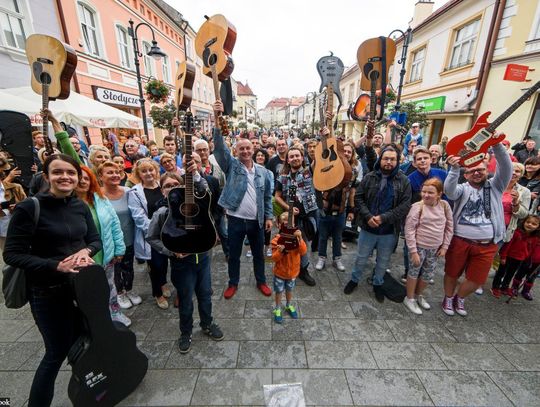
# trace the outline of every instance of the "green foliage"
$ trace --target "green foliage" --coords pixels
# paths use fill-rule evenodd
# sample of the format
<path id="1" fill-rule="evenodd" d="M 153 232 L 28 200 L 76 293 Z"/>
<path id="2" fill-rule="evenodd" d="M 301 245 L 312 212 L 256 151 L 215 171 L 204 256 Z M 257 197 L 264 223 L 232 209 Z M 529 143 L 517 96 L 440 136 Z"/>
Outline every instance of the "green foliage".
<path id="1" fill-rule="evenodd" d="M 239 123 L 238 121 L 237 127 L 243 129 L 247 129 L 247 123 L 244 121 L 240 121 Z"/>
<path id="2" fill-rule="evenodd" d="M 412 101 L 402 102 L 400 112 L 407 112 L 407 122 L 405 126 L 409 128 L 413 123 L 418 122 L 423 130 L 429 123 L 426 112 L 425 112 L 423 107 L 419 107 Z M 391 107 L 391 112 L 395 111 L 395 107 Z"/>
<path id="3" fill-rule="evenodd" d="M 176 110 L 174 104 L 170 103 L 162 107 L 154 106 L 153 105 L 149 113 L 149 114 L 152 119 L 154 127 L 162 129 L 170 129 L 172 126 L 172 120 L 176 114 Z"/>
<path id="4" fill-rule="evenodd" d="M 162 103 L 166 101 L 170 93 L 170 89 L 166 86 L 164 82 L 156 79 L 152 79 L 146 84 L 145 88 L 146 96 L 151 102 L 156 103 Z"/>

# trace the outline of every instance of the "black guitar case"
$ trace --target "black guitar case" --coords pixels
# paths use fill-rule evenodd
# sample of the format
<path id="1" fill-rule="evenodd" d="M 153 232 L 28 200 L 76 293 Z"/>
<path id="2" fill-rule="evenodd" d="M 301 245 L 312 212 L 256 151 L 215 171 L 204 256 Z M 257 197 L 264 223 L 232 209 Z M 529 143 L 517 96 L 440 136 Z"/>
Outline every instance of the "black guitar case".
<path id="1" fill-rule="evenodd" d="M 394 302 L 401 303 L 406 296 L 406 288 L 399 282 L 389 273 L 385 273 L 383 283 L 381 287 L 383 293 L 384 293 L 385 297 Z"/>
<path id="2" fill-rule="evenodd" d="M 17 167 L 21 172 L 20 180 L 21 185 L 28 187 L 33 175 L 31 168 L 34 163 L 33 156 L 33 146 L 31 120 L 25 114 L 13 111 L 0 110 L 0 148 L 8 152 L 13 160 L 13 165 Z"/>
<path id="3" fill-rule="evenodd" d="M 86 331 L 73 345 L 68 355 L 68 361 L 72 368 L 72 375 L 68 388 L 68 395 L 74 406 L 78 407 L 95 406 L 114 406 L 132 393 L 145 376 L 148 366 L 148 358 L 137 348 L 135 334 L 122 324 L 111 320 L 108 303 L 109 299 L 109 286 L 102 266 L 94 265 L 81 269 L 72 279 L 77 304 L 84 317 Z"/>
<path id="4" fill-rule="evenodd" d="M 185 194 L 185 187 L 180 187 L 174 188 L 169 192 L 168 199 L 168 205 L 169 207 L 168 216 L 162 227 L 161 234 L 161 238 L 165 247 L 172 252 L 188 254 L 203 253 L 213 248 L 216 243 L 217 238 L 217 234 L 211 212 L 211 193 L 207 190 L 203 196 L 197 196 L 195 193 L 195 202 L 191 210 L 186 203 Z"/>

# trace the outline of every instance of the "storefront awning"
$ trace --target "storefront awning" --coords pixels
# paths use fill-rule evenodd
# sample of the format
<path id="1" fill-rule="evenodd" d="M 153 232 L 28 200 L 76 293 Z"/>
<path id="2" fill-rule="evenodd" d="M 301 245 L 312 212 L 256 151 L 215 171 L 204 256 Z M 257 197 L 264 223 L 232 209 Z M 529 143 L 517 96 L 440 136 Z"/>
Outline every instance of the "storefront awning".
<path id="1" fill-rule="evenodd" d="M 120 128 L 143 129 L 142 119 L 108 105 L 71 91 L 69 98 L 64 100 L 60 100 L 50 101 L 49 107 L 57 119 L 71 125 L 77 125 L 89 127 L 106 128 Z M 27 114 L 31 120 L 33 126 L 42 126 L 42 120 L 39 114 L 41 106 L 41 96 L 33 92 L 32 87 L 18 87 L 20 88 L 0 89 L 0 110 L 9 110 L 21 112 Z"/>

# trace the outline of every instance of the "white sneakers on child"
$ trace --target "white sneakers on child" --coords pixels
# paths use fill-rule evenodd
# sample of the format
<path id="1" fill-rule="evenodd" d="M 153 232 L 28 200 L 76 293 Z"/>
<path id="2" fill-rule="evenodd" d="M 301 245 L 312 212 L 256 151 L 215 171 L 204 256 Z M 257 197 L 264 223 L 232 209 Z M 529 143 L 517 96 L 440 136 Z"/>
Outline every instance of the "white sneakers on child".
<path id="1" fill-rule="evenodd" d="M 417 301 L 413 298 L 414 299 L 410 299 L 407 297 L 405 297 L 404 301 L 404 305 L 413 313 L 417 315 L 422 315 L 422 311 L 418 305 Z"/>

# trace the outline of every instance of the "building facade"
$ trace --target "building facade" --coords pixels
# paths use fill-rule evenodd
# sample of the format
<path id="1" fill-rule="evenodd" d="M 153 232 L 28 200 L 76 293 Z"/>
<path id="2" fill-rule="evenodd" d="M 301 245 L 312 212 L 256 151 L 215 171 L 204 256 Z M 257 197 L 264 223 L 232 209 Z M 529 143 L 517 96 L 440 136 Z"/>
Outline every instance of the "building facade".
<path id="1" fill-rule="evenodd" d="M 492 58 L 486 78 L 485 92 L 482 96 L 478 110 L 479 115 L 487 111 L 491 111 L 490 121 L 494 120 L 497 116 L 503 112 L 533 84 L 540 80 L 540 2 L 524 0 L 506 0 L 501 11 L 500 27 L 497 34 Z M 499 130 L 504 132 L 512 144 L 520 140 L 525 136 L 531 136 L 540 145 L 540 101 L 539 92 L 533 96 L 520 107 L 500 126 Z M 514 70 L 522 73 L 517 76 L 512 74 Z"/>

